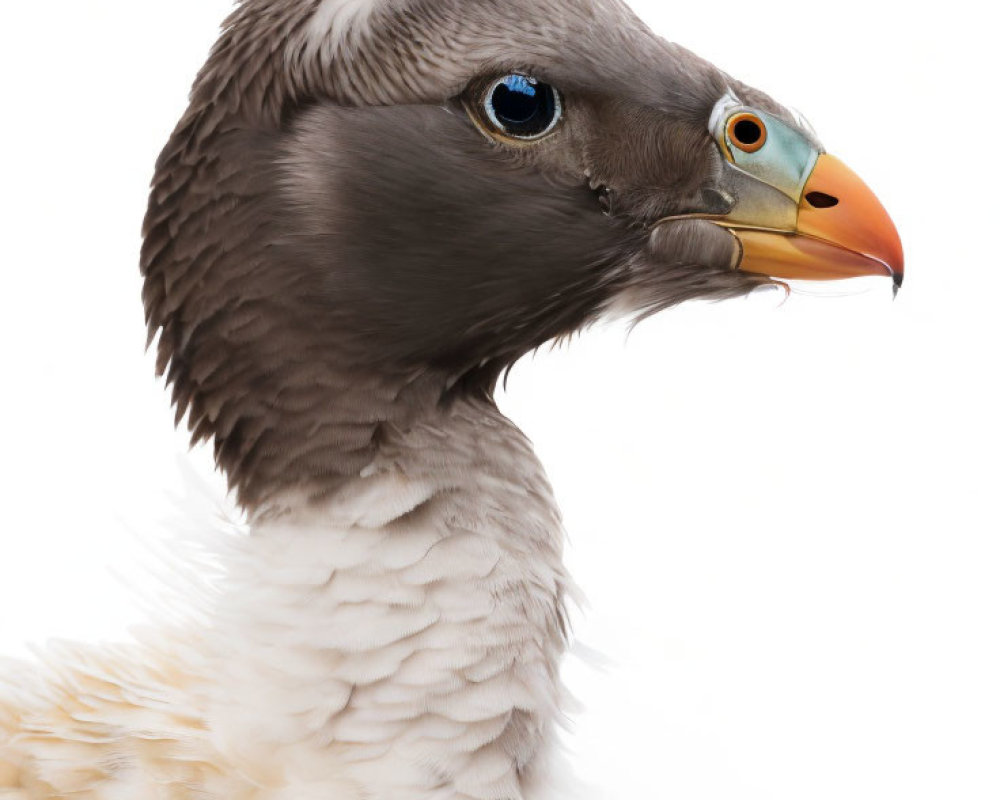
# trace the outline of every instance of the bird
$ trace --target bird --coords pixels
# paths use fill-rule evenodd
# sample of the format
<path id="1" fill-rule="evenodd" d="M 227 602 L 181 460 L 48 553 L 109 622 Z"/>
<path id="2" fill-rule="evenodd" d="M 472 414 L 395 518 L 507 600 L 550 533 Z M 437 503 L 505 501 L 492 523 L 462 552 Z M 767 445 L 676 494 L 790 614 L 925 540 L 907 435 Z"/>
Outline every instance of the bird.
<path id="1" fill-rule="evenodd" d="M 211 553 L 217 572 L 184 620 L 151 629 L 122 647 L 51 646 L 35 664 L 7 670 L 0 691 L 0 799 L 89 798 L 96 800 L 539 800 L 553 796 L 559 758 L 555 740 L 567 703 L 558 668 L 571 637 L 566 605 L 576 591 L 563 563 L 563 526 L 551 487 L 527 437 L 496 408 L 495 389 L 521 357 L 610 316 L 642 319 L 688 300 L 737 298 L 763 286 L 876 274 L 903 283 L 903 247 L 889 214 L 859 177 L 826 150 L 804 117 L 677 45 L 658 37 L 620 0 L 240 0 L 224 25 L 154 170 L 140 259 L 149 344 L 193 442 L 209 442 L 246 521 Z"/>

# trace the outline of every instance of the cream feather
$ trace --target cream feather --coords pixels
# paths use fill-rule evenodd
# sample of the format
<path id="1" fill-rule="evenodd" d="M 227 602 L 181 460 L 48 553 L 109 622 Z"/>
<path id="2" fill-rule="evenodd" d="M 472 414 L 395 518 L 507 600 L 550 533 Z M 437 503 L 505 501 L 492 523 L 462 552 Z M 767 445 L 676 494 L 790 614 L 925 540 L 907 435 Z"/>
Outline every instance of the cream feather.
<path id="1" fill-rule="evenodd" d="M 375 462 L 342 498 L 317 509 L 289 496 L 259 512 L 244 532 L 234 530 L 211 546 L 224 569 L 220 586 L 190 602 L 204 624 L 152 629 L 131 646 L 97 651 L 60 644 L 44 651 L 42 673 L 10 672 L 0 711 L 0 798 L 191 798 L 331 800 L 531 797 L 528 778 L 560 716 L 557 661 L 564 647 L 563 599 L 569 583 L 561 567 L 562 532 L 547 483 L 526 442 L 513 427 L 470 406 L 415 430 L 391 463 Z M 433 467 L 444 454 L 443 430 L 453 468 L 443 474 Z"/>

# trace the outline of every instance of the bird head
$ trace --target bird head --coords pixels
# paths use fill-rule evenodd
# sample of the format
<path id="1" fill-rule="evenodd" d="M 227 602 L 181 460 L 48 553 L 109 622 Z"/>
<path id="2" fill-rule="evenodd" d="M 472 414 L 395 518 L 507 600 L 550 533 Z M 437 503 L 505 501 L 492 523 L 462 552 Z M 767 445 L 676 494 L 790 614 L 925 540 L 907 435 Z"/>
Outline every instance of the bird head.
<path id="1" fill-rule="evenodd" d="M 831 279 L 871 273 L 902 279 L 902 253 L 892 222 L 864 183 L 826 152 L 803 119 L 689 52 L 656 36 L 617 0 L 245 0 L 230 19 L 193 89 L 191 104 L 159 160 L 146 222 L 143 256 L 144 296 L 151 335 L 159 335 L 160 368 L 168 372 L 179 413 L 189 412 L 196 438 L 215 437 L 218 457 L 248 498 L 255 483 L 290 471 L 292 443 L 308 437 L 320 451 L 317 415 L 343 412 L 335 443 L 363 465 L 375 436 L 358 421 L 384 422 L 405 397 L 439 398 L 451 391 L 490 391 L 498 376 L 525 353 L 616 310 L 644 316 L 689 299 L 733 297 L 783 278 Z"/>

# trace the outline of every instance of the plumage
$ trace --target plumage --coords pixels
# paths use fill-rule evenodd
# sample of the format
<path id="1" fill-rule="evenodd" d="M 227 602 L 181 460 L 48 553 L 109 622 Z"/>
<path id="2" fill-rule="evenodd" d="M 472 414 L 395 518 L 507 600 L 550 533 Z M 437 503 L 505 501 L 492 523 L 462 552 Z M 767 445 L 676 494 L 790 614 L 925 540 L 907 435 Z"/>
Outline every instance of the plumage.
<path id="1" fill-rule="evenodd" d="M 191 91 L 191 103 L 157 162 L 140 256 L 149 333 L 178 411 L 197 441 L 209 439 L 247 516 L 246 529 L 223 538 L 210 556 L 221 573 L 191 600 L 191 622 L 153 629 L 131 647 L 102 651 L 68 647 L 45 652 L 42 678 L 11 672 L 0 706 L 0 798 L 214 798 L 268 800 L 530 800 L 551 796 L 553 730 L 564 712 L 558 662 L 567 644 L 566 601 L 574 589 L 562 565 L 563 531 L 554 498 L 530 444 L 492 402 L 495 383 L 523 354 L 613 313 L 643 316 L 693 298 L 730 298 L 773 280 L 748 268 L 744 229 L 758 205 L 795 211 L 800 198 L 780 199 L 748 156 L 734 170 L 711 126 L 728 99 L 767 120 L 772 137 L 817 162 L 823 150 L 792 113 L 686 51 L 655 36 L 617 0 L 242 0 Z M 555 86 L 562 115 L 537 141 L 498 135 L 480 113 L 483 92 L 509 73 L 526 98 L 541 84 Z M 902 270 L 877 247 L 858 255 L 852 268 Z M 771 149 L 766 173 L 782 175 L 783 152 Z"/>

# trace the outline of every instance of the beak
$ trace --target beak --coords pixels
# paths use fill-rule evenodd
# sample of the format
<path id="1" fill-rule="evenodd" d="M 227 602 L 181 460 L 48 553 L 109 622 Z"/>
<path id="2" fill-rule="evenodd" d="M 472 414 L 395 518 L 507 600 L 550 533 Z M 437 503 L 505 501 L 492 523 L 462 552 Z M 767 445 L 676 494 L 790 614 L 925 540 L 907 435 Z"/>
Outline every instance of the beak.
<path id="1" fill-rule="evenodd" d="M 731 225 L 722 219 L 719 223 L 731 230 L 741 244 L 742 252 L 739 269 L 781 279 L 833 280 L 870 275 L 887 275 L 893 278 L 896 291 L 901 287 L 904 275 L 904 259 L 901 241 L 892 220 L 874 194 L 853 171 L 836 158 L 825 154 L 819 156 L 814 169 L 806 183 L 799 203 L 795 230 L 781 230 L 756 228 L 743 222 Z"/>

